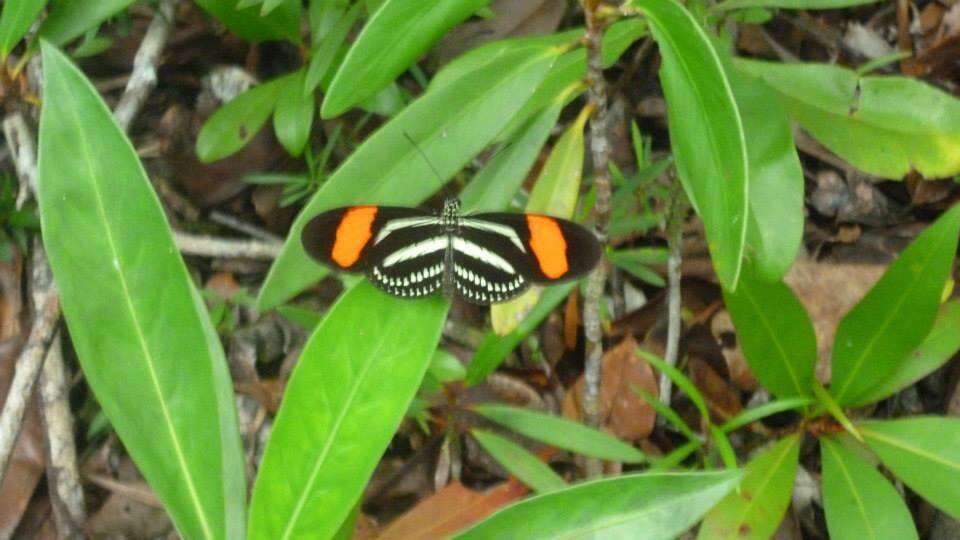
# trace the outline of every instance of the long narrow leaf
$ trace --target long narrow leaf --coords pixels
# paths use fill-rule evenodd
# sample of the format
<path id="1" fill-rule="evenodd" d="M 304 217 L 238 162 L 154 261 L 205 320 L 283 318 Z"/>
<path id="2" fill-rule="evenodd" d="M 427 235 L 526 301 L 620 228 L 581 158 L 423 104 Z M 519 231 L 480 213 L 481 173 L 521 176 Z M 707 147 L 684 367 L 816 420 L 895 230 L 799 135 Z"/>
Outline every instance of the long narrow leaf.
<path id="1" fill-rule="evenodd" d="M 699 531 L 698 540 L 731 538 L 760 540 L 770 538 L 778 526 L 789 504 L 798 463 L 800 440 L 799 435 L 793 435 L 782 440 L 753 458 L 747 465 L 739 489 L 729 494 L 708 513 Z"/>
<path id="2" fill-rule="evenodd" d="M 43 238 L 60 292 L 63 309 L 84 375 L 128 452 L 171 516 L 181 536 L 189 538 L 240 538 L 244 535 L 245 488 L 243 462 L 231 383 L 220 343 L 174 243 L 162 209 L 130 142 L 126 139 L 92 85 L 59 51 L 45 42 L 42 47 L 44 70 L 44 100 L 40 126 L 39 189 Z"/>
<path id="3" fill-rule="evenodd" d="M 845 316 L 838 326 L 833 349 L 831 392 L 841 406 L 856 406 L 864 403 L 863 396 L 897 369 L 901 363 L 909 360 L 909 354 L 920 345 L 933 326 L 944 287 L 951 270 L 960 235 L 960 205 L 956 205 L 940 217 L 915 239 L 890 266 L 881 278 L 858 304 Z"/>
<path id="4" fill-rule="evenodd" d="M 737 330 L 737 338 L 752 371 L 763 386 L 779 397 L 811 396 L 817 352 L 817 345 L 813 325 L 807 312 L 790 288 L 782 282 L 766 282 L 754 274 L 751 267 L 742 274 L 738 289 L 734 292 L 724 291 L 725 303 Z"/>
<path id="5" fill-rule="evenodd" d="M 642 452 L 630 445 L 610 435 L 575 422 L 547 414 L 520 408 L 490 404 L 476 405 L 474 410 L 485 417 L 528 437 L 561 448 L 594 457 L 631 463 L 641 462 L 646 459 Z"/>
<path id="6" fill-rule="evenodd" d="M 253 490 L 250 525 L 251 537 L 278 539 L 309 537 L 324 538 L 331 536 L 348 516 L 408 408 L 435 351 L 449 304 L 436 297 L 417 301 L 393 299 L 364 281 L 345 294 L 334 306 L 306 344 L 289 382 Z"/>
<path id="7" fill-rule="evenodd" d="M 566 538 L 642 538 L 646 540 L 667 540 L 675 538 L 696 523 L 706 511 L 731 490 L 739 481 L 740 471 L 699 473 L 653 473 L 614 477 L 588 482 L 559 491 L 526 499 L 496 513 L 486 520 L 455 537 L 459 540 L 498 538 L 523 538 L 528 540 Z"/>
<path id="8" fill-rule="evenodd" d="M 90 2 L 86 0 L 62 0 L 53 4 L 47 16 L 41 24 L 37 33 L 44 39 L 56 45 L 62 45 L 79 36 L 129 6 L 134 0 L 103 0 L 95 2 Z"/>
<path id="9" fill-rule="evenodd" d="M 0 58 L 5 59 L 13 48 L 24 36 L 46 5 L 48 0 L 7 0 L 3 5 L 3 10 L 0 16 Z"/>
<path id="10" fill-rule="evenodd" d="M 839 540 L 850 540 L 867 538 L 873 540 L 910 540 L 918 538 L 910 513 L 899 493 L 882 474 L 876 471 L 875 466 L 844 447 L 844 443 L 836 437 L 821 437 L 822 485 L 824 507 L 830 537 Z"/>
<path id="11" fill-rule="evenodd" d="M 387 0 L 372 16 L 350 49 L 331 83 L 321 109 L 321 115 L 325 118 L 335 117 L 354 105 L 374 96 L 405 70 L 448 30 L 474 13 L 490 0 Z"/>
<path id="12" fill-rule="evenodd" d="M 662 60 L 660 78 L 667 104 L 672 149 L 679 177 L 689 198 L 703 222 L 714 267 L 721 283 L 729 290 L 736 290 L 747 232 L 748 186 L 747 151 L 740 116 L 728 81 L 712 44 L 702 28 L 685 8 L 674 0 L 631 0 L 630 5 L 641 10 L 649 22 L 651 31 L 658 44 Z"/>
<path id="13" fill-rule="evenodd" d="M 538 493 L 545 493 L 562 489 L 566 487 L 566 482 L 555 472 L 551 468 L 521 446 L 492 432 L 478 429 L 472 429 L 471 433 L 483 447 L 489 453 L 507 470 Z"/>

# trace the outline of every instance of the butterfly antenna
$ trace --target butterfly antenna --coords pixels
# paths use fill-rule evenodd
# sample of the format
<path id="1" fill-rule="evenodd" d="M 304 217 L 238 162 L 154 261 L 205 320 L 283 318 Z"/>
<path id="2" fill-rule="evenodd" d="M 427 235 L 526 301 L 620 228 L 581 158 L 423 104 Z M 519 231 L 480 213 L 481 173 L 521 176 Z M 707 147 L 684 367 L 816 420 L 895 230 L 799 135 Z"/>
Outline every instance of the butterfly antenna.
<path id="1" fill-rule="evenodd" d="M 432 171 L 440 182 L 443 183 L 444 179 L 433 165 L 427 156 L 409 134 L 403 132 L 404 136 L 413 146 L 422 157 Z"/>

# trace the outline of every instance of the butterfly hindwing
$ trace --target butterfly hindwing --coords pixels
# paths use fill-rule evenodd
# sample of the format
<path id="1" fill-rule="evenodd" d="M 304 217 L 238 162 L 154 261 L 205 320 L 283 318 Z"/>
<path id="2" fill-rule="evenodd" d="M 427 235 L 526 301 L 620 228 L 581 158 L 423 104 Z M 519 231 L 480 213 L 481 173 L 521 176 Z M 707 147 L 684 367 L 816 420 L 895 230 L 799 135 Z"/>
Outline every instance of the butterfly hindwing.
<path id="1" fill-rule="evenodd" d="M 374 236 L 370 250 L 370 262 L 366 274 L 377 287 L 393 295 L 409 298 L 426 296 L 440 289 L 443 283 L 446 253 L 448 249 L 449 239 L 438 217 L 423 213 L 415 215 L 398 217 L 384 223 Z"/>

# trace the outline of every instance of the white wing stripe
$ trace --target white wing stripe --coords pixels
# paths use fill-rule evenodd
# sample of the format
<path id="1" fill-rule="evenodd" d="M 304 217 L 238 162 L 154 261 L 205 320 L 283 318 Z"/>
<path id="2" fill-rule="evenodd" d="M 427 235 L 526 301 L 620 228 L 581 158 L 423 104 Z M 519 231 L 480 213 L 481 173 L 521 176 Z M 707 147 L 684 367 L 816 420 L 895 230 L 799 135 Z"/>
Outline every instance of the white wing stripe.
<path id="1" fill-rule="evenodd" d="M 437 236 L 405 247 L 394 252 L 385 257 L 383 263 L 383 267 L 389 267 L 395 264 L 446 249 L 449 244 L 448 236 Z"/>
<path id="2" fill-rule="evenodd" d="M 515 270 L 512 265 L 499 255 L 477 244 L 464 239 L 460 237 L 453 237 L 453 248 L 459 253 L 480 261 L 510 274 L 516 274 Z"/>
<path id="3" fill-rule="evenodd" d="M 463 218 L 460 223 L 461 226 L 467 227 L 494 233 L 506 237 L 522 252 L 526 252 L 524 245 L 514 229 L 508 226 L 492 222 L 476 219 Z"/>
<path id="4" fill-rule="evenodd" d="M 426 217 L 420 217 L 400 218 L 392 220 L 386 222 L 378 233 L 374 241 L 374 245 L 380 242 L 392 232 L 399 229 L 416 227 L 439 224 L 439 220 L 435 217 L 428 216 Z"/>

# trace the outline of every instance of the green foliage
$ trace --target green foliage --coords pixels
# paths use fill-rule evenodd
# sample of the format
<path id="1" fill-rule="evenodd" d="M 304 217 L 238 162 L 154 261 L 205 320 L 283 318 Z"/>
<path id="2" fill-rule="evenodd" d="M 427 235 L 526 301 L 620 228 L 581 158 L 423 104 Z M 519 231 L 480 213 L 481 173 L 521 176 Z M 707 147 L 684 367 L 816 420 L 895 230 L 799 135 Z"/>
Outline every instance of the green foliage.
<path id="1" fill-rule="evenodd" d="M 735 293 L 724 289 L 724 301 L 737 329 L 737 337 L 752 371 L 762 385 L 779 397 L 811 396 L 817 348 L 813 325 L 805 309 L 790 289 L 781 282 L 766 282 L 758 277 L 748 268 L 741 277 L 740 284 Z"/>
<path id="2" fill-rule="evenodd" d="M 352 289 L 335 304 L 311 336 L 288 383 L 253 490 L 249 529 L 253 538 L 328 537 L 334 533 L 349 514 L 411 402 L 435 350 L 449 305 L 436 298 L 412 301 L 387 297 L 365 281 Z"/>
<path id="3" fill-rule="evenodd" d="M 820 439 L 823 474 L 823 501 L 830 537 L 838 540 L 857 539 L 866 537 L 880 540 L 917 539 L 918 535 L 909 511 L 896 489 L 883 475 L 876 471 L 874 464 L 867 461 L 857 453 L 848 449 L 842 439 L 835 437 L 824 437 Z M 846 444 L 853 444 L 847 439 Z"/>
<path id="4" fill-rule="evenodd" d="M 15 45 L 21 40 L 47 4 L 47 0 L 7 0 L 3 5 L 0 15 L 0 58 L 5 60 Z"/>
<path id="5" fill-rule="evenodd" d="M 852 406 L 865 404 L 863 397 L 875 385 L 888 378 L 922 342 L 932 329 L 944 288 L 951 271 L 960 233 L 960 204 L 945 213 L 914 240 L 859 303 L 844 317 L 837 328 L 832 357 L 831 392 L 840 405 Z"/>
<path id="6" fill-rule="evenodd" d="M 662 59 L 660 78 L 667 104 L 673 154 L 678 175 L 691 202 L 703 221 L 713 264 L 720 282 L 728 289 L 735 290 L 739 277 L 747 230 L 748 163 L 744 130 L 730 85 L 711 41 L 689 12 L 673 0 L 632 0 L 629 4 L 641 11 L 649 22 L 652 35 L 657 42 Z"/>
<path id="7" fill-rule="evenodd" d="M 707 514 L 700 528 L 698 539 L 742 538 L 760 540 L 770 538 L 776 530 L 789 504 L 798 465 L 800 436 L 793 435 L 783 439 L 754 457 L 745 467 L 743 477 L 737 489 L 727 495 Z"/>
<path id="8" fill-rule="evenodd" d="M 492 455 L 503 467 L 535 491 L 540 494 L 561 490 L 567 486 L 566 482 L 548 466 L 521 446 L 492 432 L 474 428 L 471 433 L 486 451 Z"/>
<path id="9" fill-rule="evenodd" d="M 518 531 L 523 531 L 523 538 L 530 539 L 577 538 L 592 537 L 631 538 L 641 530 L 645 539 L 653 540 L 674 538 L 694 524 L 719 500 L 735 487 L 740 477 L 739 471 L 697 473 L 652 473 L 620 476 L 587 482 L 558 491 L 526 499 L 501 510 L 486 520 L 456 536 L 458 540 L 515 537 Z"/>
<path id="10" fill-rule="evenodd" d="M 543 413 L 503 405 L 486 404 L 474 406 L 474 410 L 488 419 L 533 439 L 588 456 L 631 463 L 638 463 L 646 460 L 645 456 L 638 450 L 612 436 L 575 422 Z"/>
<path id="11" fill-rule="evenodd" d="M 84 34 L 85 32 L 118 13 L 133 3 L 133 0 L 103 0 L 95 2 L 90 2 L 86 0 L 62 0 L 54 3 L 40 26 L 38 33 L 42 38 L 56 45 L 62 45 Z"/>
<path id="12" fill-rule="evenodd" d="M 195 152 L 202 161 L 209 162 L 224 158 L 238 151 L 255 137 L 274 109 L 281 92 L 300 79 L 291 74 L 256 86 L 237 96 L 214 113 L 205 123 L 197 139 Z"/>
<path id="13" fill-rule="evenodd" d="M 43 43 L 45 97 L 40 126 L 39 191 L 43 236 L 72 340 L 87 381 L 128 452 L 170 514 L 181 536 L 196 538 L 242 538 L 245 507 L 244 469 L 231 382 L 221 345 L 173 241 L 161 207 L 131 144 L 113 121 L 113 117 L 82 73 L 51 45 Z"/>
<path id="14" fill-rule="evenodd" d="M 254 42 L 285 39 L 296 43 L 301 40 L 299 35 L 301 2 L 295 1 L 286 1 L 266 16 L 261 16 L 260 10 L 253 6 L 241 8 L 236 0 L 195 0 L 199 6 L 218 20 L 233 32 L 242 38 Z"/>
<path id="15" fill-rule="evenodd" d="M 354 105 L 372 97 L 405 70 L 448 30 L 487 4 L 490 0 L 387 0 L 372 16 L 349 50 L 332 81 L 321 109 L 321 117 L 328 118 L 338 116 Z"/>
<path id="16" fill-rule="evenodd" d="M 960 173 L 960 154 L 955 150 L 960 143 L 960 104 L 955 97 L 918 80 L 894 76 L 861 76 L 853 70 L 834 65 L 808 63 L 784 64 L 741 59 L 736 62 L 737 67 L 763 80 L 779 94 L 790 116 L 828 148 L 858 168 L 870 174 L 896 180 L 914 169 L 926 177 L 945 177 Z"/>

